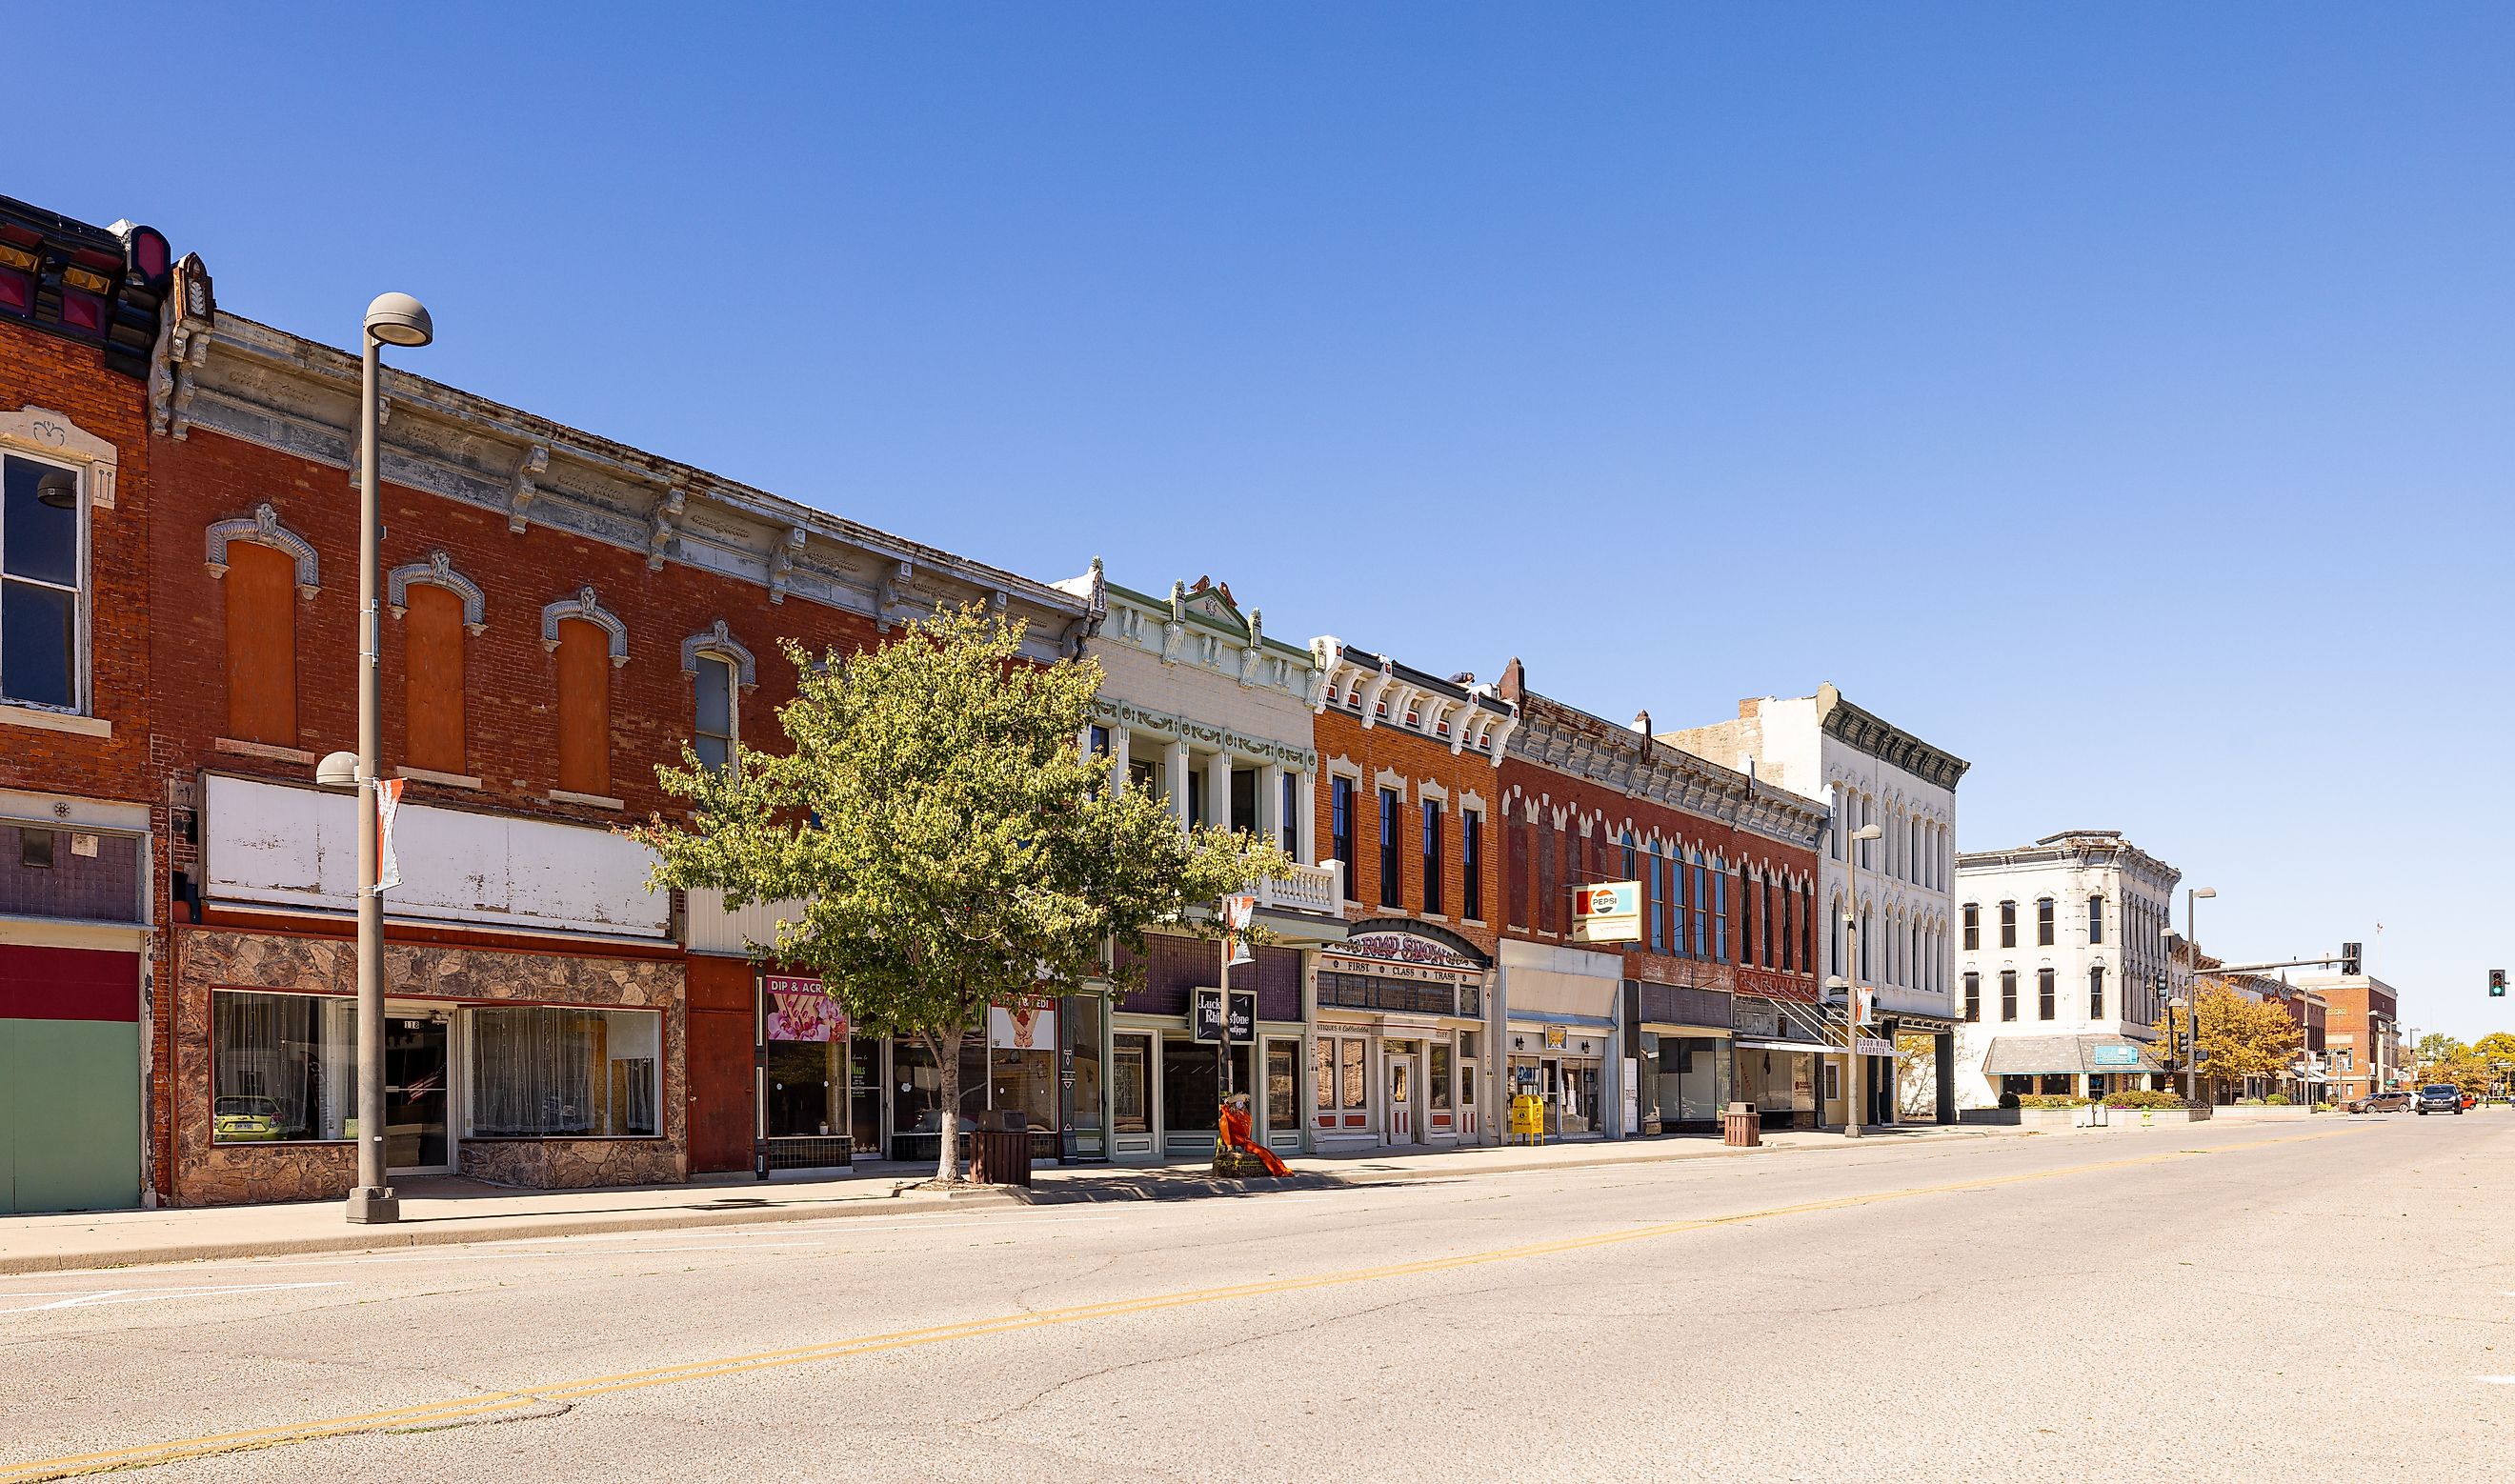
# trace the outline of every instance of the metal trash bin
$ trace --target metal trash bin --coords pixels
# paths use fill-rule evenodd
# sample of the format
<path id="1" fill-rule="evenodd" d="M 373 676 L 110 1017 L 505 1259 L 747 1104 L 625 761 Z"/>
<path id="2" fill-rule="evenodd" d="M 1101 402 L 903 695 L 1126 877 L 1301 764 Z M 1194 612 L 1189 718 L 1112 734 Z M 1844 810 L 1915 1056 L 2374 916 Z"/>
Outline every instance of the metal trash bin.
<path id="1" fill-rule="evenodd" d="M 1724 1145 L 1741 1147 L 1755 1147 L 1761 1144 L 1760 1119 L 1755 1104 L 1749 1102 L 1733 1102 L 1728 1104 L 1722 1118 Z"/>
<path id="2" fill-rule="evenodd" d="M 996 1127 L 990 1128 L 983 1120 L 968 1136 L 970 1177 L 976 1183 L 1029 1187 L 1033 1184 L 1032 1143 L 1027 1118 L 1017 1110 L 1001 1110 Z"/>

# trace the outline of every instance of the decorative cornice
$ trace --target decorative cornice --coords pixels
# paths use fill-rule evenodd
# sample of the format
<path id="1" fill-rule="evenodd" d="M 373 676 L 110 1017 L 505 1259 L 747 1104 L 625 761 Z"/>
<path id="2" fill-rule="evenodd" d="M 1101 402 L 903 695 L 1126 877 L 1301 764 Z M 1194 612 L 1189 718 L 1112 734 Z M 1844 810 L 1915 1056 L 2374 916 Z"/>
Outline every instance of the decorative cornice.
<path id="1" fill-rule="evenodd" d="M 682 674 L 695 676 L 699 655 L 707 653 L 733 661 L 737 669 L 738 682 L 744 690 L 756 689 L 756 664 L 752 651 L 730 633 L 727 621 L 719 617 L 709 629 L 684 639 L 680 647 Z"/>
<path id="2" fill-rule="evenodd" d="M 442 549 L 431 552 L 428 561 L 395 567 L 388 573 L 388 602 L 395 619 L 405 616 L 407 590 L 412 583 L 437 587 L 455 594 L 462 602 L 465 627 L 474 637 L 484 631 L 484 595 L 478 586 L 453 568 L 448 556 Z"/>
<path id="3" fill-rule="evenodd" d="M 1025 622 L 1024 652 L 1038 659 L 1059 658 L 1059 638 L 1083 611 L 1083 602 L 1051 587 L 820 512 L 697 469 L 389 367 L 383 373 L 392 411 L 380 472 L 392 482 L 494 513 L 517 530 L 540 526 L 639 554 L 649 562 L 679 563 L 768 588 L 775 601 L 792 596 L 887 624 L 969 601 L 1011 612 Z M 158 337 L 165 374 L 161 396 L 152 378 L 152 416 L 163 415 L 173 437 L 200 426 L 305 461 L 348 469 L 352 461 L 359 380 L 358 359 L 338 350 L 215 309 L 202 294 L 203 325 L 181 338 Z"/>
<path id="4" fill-rule="evenodd" d="M 264 546 L 287 555 L 294 561 L 294 580 L 301 597 L 310 600 L 319 591 L 319 559 L 311 543 L 281 525 L 274 507 L 266 501 L 249 515 L 211 523 L 206 529 L 205 561 L 213 577 L 223 577 L 227 569 L 228 547 L 236 540 Z"/>
<path id="5" fill-rule="evenodd" d="M 13 444 L 44 457 L 83 467 L 85 492 L 92 509 L 115 510 L 118 451 L 113 444 L 79 428 L 66 415 L 28 403 L 18 413 L 0 413 L 0 441 Z"/>
<path id="6" fill-rule="evenodd" d="M 1230 728 L 1104 697 L 1094 698 L 1094 715 L 1113 725 L 1205 746 L 1262 763 L 1273 763 L 1299 771 L 1315 772 L 1319 766 L 1315 750 L 1292 743 L 1249 736 Z"/>
<path id="7" fill-rule="evenodd" d="M 1535 692 L 1522 691 L 1522 724 L 1510 741 L 1510 753 L 1523 761 L 1707 819 L 1740 828 L 1785 845 L 1812 849 L 1828 815 L 1825 805 L 1772 786 L 1754 784 L 1744 774 Z"/>
<path id="8" fill-rule="evenodd" d="M 1816 700 L 1820 728 L 1842 742 L 1934 785 L 1953 791 L 1970 765 L 1965 760 L 1923 742 L 1844 699 L 1837 688 L 1828 682 L 1820 686 Z"/>
<path id="9" fill-rule="evenodd" d="M 542 639 L 546 651 L 555 651 L 559 642 L 558 626 L 562 621 L 577 620 L 592 624 L 608 635 L 610 659 L 615 668 L 626 664 L 628 657 L 628 638 L 626 626 L 619 618 L 601 607 L 595 587 L 585 586 L 574 596 L 549 603 L 542 609 Z"/>

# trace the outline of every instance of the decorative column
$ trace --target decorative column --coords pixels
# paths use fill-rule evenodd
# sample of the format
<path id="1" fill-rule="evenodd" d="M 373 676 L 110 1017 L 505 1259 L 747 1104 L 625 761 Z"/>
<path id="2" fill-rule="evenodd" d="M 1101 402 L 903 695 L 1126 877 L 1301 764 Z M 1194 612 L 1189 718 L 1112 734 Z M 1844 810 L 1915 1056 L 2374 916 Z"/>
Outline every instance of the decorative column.
<path id="1" fill-rule="evenodd" d="M 1126 787 L 1129 781 L 1131 730 L 1123 724 L 1115 724 L 1110 729 L 1110 786 L 1113 793 Z"/>
<path id="2" fill-rule="evenodd" d="M 1296 807 L 1297 811 L 1296 830 L 1299 844 L 1295 853 L 1303 864 L 1318 864 L 1314 839 L 1316 808 L 1314 772 L 1304 768 L 1297 776 Z"/>
<path id="3" fill-rule="evenodd" d="M 1207 759 L 1205 790 L 1206 821 L 1209 825 L 1228 829 L 1231 824 L 1231 790 L 1233 756 L 1228 750 L 1219 750 Z"/>
<path id="4" fill-rule="evenodd" d="M 1188 786 L 1190 751 L 1186 742 L 1182 739 L 1172 742 L 1165 751 L 1166 780 L 1172 809 L 1183 833 L 1189 828 Z"/>

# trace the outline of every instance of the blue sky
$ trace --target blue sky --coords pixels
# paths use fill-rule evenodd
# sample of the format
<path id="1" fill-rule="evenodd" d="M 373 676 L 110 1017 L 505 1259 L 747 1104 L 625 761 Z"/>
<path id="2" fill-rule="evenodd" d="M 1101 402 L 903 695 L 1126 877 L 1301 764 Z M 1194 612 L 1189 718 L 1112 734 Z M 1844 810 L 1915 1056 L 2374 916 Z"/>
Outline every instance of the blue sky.
<path id="1" fill-rule="evenodd" d="M 1494 675 L 1517 653 L 1539 688 L 1604 714 L 1685 725 L 1824 681 L 1975 763 L 1958 796 L 1962 846 L 2003 846 L 2065 828 L 2115 827 L 2221 892 L 2200 924 L 2213 951 L 2287 958 L 2362 937 L 2420 1028 L 2515 1029 L 2515 1001 L 2485 998 L 2485 969 L 2508 963 L 2509 852 L 2492 829 L 2509 729 L 2506 488 L 2515 448 L 2515 8 L 2285 5 L 1019 6 L 662 10 L 307 8 L 203 24 L 196 10 L 128 20 L 130 89 L 13 155 L 5 191 L 94 221 L 145 220 L 211 263 L 226 308 L 340 344 L 378 289 L 419 293 L 440 331 L 411 368 L 1033 576 L 1069 576 L 1097 553 L 1131 586 L 1214 574 L 1290 639 L 1330 632 L 1431 669 Z"/>

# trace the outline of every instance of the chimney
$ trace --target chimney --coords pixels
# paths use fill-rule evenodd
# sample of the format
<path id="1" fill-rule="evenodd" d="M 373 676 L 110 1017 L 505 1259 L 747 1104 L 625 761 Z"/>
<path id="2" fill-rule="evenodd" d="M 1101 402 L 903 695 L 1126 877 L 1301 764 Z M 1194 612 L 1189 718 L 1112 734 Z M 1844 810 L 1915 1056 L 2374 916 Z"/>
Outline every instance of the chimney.
<path id="1" fill-rule="evenodd" d="M 1632 728 L 1646 738 L 1653 736 L 1653 723 L 1649 713 L 1646 709 L 1638 712 L 1632 721 Z"/>
<path id="2" fill-rule="evenodd" d="M 1520 659 L 1514 655 L 1505 667 L 1499 685 L 1499 692 L 1504 699 L 1516 705 L 1521 699 L 1524 687 L 1524 669 Z"/>

